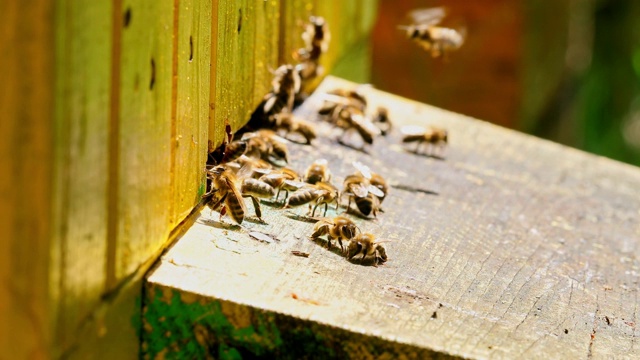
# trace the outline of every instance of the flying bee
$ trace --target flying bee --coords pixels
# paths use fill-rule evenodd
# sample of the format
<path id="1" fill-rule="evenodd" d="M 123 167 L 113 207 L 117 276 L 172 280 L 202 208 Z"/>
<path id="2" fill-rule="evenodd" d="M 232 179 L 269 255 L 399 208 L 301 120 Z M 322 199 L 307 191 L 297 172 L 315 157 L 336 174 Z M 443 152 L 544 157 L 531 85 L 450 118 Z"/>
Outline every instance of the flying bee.
<path id="1" fill-rule="evenodd" d="M 345 217 L 338 216 L 333 218 L 326 218 L 322 219 L 315 224 L 313 233 L 310 237 L 314 239 L 321 237 L 319 236 L 327 235 L 328 248 L 331 249 L 331 240 L 337 240 L 344 255 L 345 251 L 342 240 L 350 240 L 356 236 L 358 228 L 353 221 Z"/>
<path id="2" fill-rule="evenodd" d="M 318 206 L 323 205 L 325 206 L 324 215 L 325 217 L 329 204 L 335 202 L 337 211 L 339 204 L 339 192 L 333 185 L 323 182 L 319 182 L 314 185 L 308 185 L 301 188 L 296 191 L 289 196 L 284 207 L 287 208 L 301 206 L 305 204 L 309 204 L 310 212 L 312 217 L 315 216 L 315 212 Z M 311 212 L 311 203 L 315 203 Z"/>
<path id="3" fill-rule="evenodd" d="M 236 185 L 237 180 L 234 174 L 224 165 L 219 165 L 207 171 L 207 178 L 211 180 L 211 188 L 207 193 L 203 195 L 205 205 L 211 208 L 211 210 L 216 210 L 220 209 L 220 219 L 228 212 L 229 215 L 236 223 L 241 224 L 244 218 L 246 211 L 246 207 L 241 193 L 237 190 Z"/>
<path id="4" fill-rule="evenodd" d="M 272 83 L 272 90 L 265 96 L 263 110 L 268 117 L 283 111 L 288 112 L 292 112 L 293 107 L 296 94 L 300 92 L 301 84 L 301 80 L 299 75 L 293 65 L 288 64 L 279 66 L 274 72 L 274 77 Z"/>
<path id="5" fill-rule="evenodd" d="M 403 143 L 409 143 L 416 142 L 416 147 L 414 152 L 418 153 L 420 146 L 424 143 L 429 144 L 430 148 L 428 154 L 433 156 L 433 148 L 443 148 L 448 142 L 448 132 L 444 129 L 432 126 L 426 128 L 418 126 L 405 126 L 400 129 L 403 134 Z"/>
<path id="6" fill-rule="evenodd" d="M 276 132 L 279 131 L 283 131 L 287 134 L 292 133 L 296 133 L 302 136 L 305 140 L 307 144 L 311 144 L 311 141 L 316 138 L 316 132 L 313 124 L 298 117 L 297 117 L 290 113 L 283 112 L 273 116 L 272 126 Z"/>
<path id="7" fill-rule="evenodd" d="M 317 159 L 306 169 L 304 177 L 304 181 L 311 184 L 315 184 L 319 182 L 326 182 L 330 181 L 331 177 L 331 173 L 328 167 L 328 163 L 326 159 Z"/>
<path id="8" fill-rule="evenodd" d="M 287 140 L 276 135 L 273 131 L 263 129 L 255 132 L 243 134 L 242 139 L 247 142 L 247 149 L 246 154 L 253 157 L 260 158 L 274 165 L 279 165 L 278 161 L 288 162 L 288 150 L 286 144 Z"/>
<path id="9" fill-rule="evenodd" d="M 251 173 L 246 177 L 250 177 L 256 179 L 272 171 L 273 167 L 270 163 L 260 158 L 254 158 L 244 155 L 242 155 L 237 159 L 233 162 L 226 164 L 230 167 L 233 167 L 234 172 L 237 173 L 240 169 L 245 168 L 250 169 Z"/>
<path id="10" fill-rule="evenodd" d="M 391 131 L 392 127 L 392 123 L 388 115 L 388 110 L 384 107 L 377 107 L 377 111 L 373 117 L 372 122 L 380 129 L 381 135 L 385 136 Z"/>
<path id="11" fill-rule="evenodd" d="M 348 259 L 352 261 L 356 256 L 361 255 L 360 262 L 361 263 L 368 257 L 373 257 L 373 265 L 377 267 L 378 264 L 386 262 L 388 259 L 385 248 L 380 242 L 376 242 L 374 235 L 367 233 L 360 233 L 351 240 L 348 247 Z"/>
<path id="12" fill-rule="evenodd" d="M 430 52 L 433 58 L 446 56 L 448 52 L 458 50 L 464 43 L 466 35 L 466 31 L 462 28 L 456 29 L 438 26 L 446 15 L 446 10 L 442 7 L 417 9 L 410 12 L 409 15 L 412 18 L 413 24 L 406 26 L 399 26 L 399 28 L 406 31 L 407 37 L 415 42 L 426 51 Z"/>

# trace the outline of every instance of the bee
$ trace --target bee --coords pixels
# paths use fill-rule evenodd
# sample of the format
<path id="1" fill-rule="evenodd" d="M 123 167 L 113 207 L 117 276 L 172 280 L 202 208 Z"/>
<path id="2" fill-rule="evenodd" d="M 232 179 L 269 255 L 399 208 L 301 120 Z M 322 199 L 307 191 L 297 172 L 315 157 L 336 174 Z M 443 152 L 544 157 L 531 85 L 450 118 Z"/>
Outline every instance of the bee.
<path id="1" fill-rule="evenodd" d="M 320 56 L 328 50 L 330 39 L 330 34 L 328 26 L 324 18 L 311 16 L 309 23 L 305 26 L 305 30 L 302 35 L 305 47 L 297 50 L 293 55 L 294 59 L 301 62 L 295 67 L 302 81 L 306 81 L 322 75 L 324 71 L 322 67 L 319 63 Z"/>
<path id="2" fill-rule="evenodd" d="M 262 221 L 260 204 L 258 198 L 269 199 L 276 195 L 276 190 L 270 185 L 258 179 L 249 178 L 245 178 L 242 182 L 241 189 L 241 193 L 243 197 L 247 197 L 251 199 L 253 203 L 254 207 L 255 213 L 259 220 Z"/>
<path id="3" fill-rule="evenodd" d="M 351 240 L 348 247 L 348 259 L 352 261 L 356 256 L 361 255 L 360 262 L 361 263 L 368 257 L 373 257 L 373 265 L 377 267 L 378 264 L 386 262 L 388 259 L 384 246 L 378 242 L 375 241 L 374 235 L 367 233 L 360 233 Z"/>
<path id="4" fill-rule="evenodd" d="M 352 89 L 338 88 L 327 92 L 327 94 L 341 97 L 345 100 L 347 105 L 353 106 L 364 112 L 367 106 L 367 101 L 365 97 L 360 90 L 363 87 L 369 85 L 359 85 L 356 89 Z"/>
<path id="5" fill-rule="evenodd" d="M 330 181 L 331 177 L 331 173 L 328 167 L 328 163 L 326 159 L 317 159 L 306 169 L 304 177 L 304 181 L 311 184 L 315 184 L 319 182 L 326 182 Z"/>
<path id="6" fill-rule="evenodd" d="M 311 144 L 311 141 L 316 138 L 316 132 L 313 124 L 293 115 L 294 114 L 283 112 L 273 116 L 273 121 L 272 126 L 276 132 L 279 131 L 283 131 L 287 134 L 292 133 L 298 133 L 304 138 L 307 144 Z"/>
<path id="7" fill-rule="evenodd" d="M 372 122 L 380 129 L 381 135 L 385 136 L 391 131 L 392 127 L 392 123 L 388 115 L 388 110 L 384 107 L 378 107 L 376 112 L 373 117 Z"/>
<path id="8" fill-rule="evenodd" d="M 386 195 L 387 188 L 386 181 L 380 175 L 371 173 L 368 167 L 358 162 L 352 164 L 358 169 L 357 173 L 346 177 L 343 184 L 344 189 L 342 193 L 348 196 L 348 202 L 347 209 L 350 209 L 350 205 L 353 198 L 358 209 L 363 215 L 367 216 L 372 213 L 376 217 L 379 210 L 381 202 Z M 370 181 L 374 178 L 375 174 L 375 185 Z"/>
<path id="9" fill-rule="evenodd" d="M 279 66 L 274 72 L 274 77 L 272 81 L 272 90 L 265 96 L 263 110 L 269 117 L 283 111 L 288 112 L 292 112 L 293 107 L 296 94 L 300 92 L 301 84 L 300 74 L 296 71 L 293 65 L 287 64 Z"/>
<path id="10" fill-rule="evenodd" d="M 399 28 L 405 30 L 408 38 L 411 39 L 426 51 L 431 53 L 432 58 L 444 57 L 448 52 L 458 50 L 464 43 L 467 32 L 463 29 L 456 29 L 438 26 L 446 15 L 446 10 L 442 7 L 429 8 L 413 10 L 409 14 L 413 21 L 413 24 L 406 26 L 400 26 Z"/>
<path id="11" fill-rule="evenodd" d="M 246 207 L 241 193 L 237 190 L 236 185 L 237 180 L 234 174 L 224 165 L 218 165 L 207 171 L 207 178 L 211 180 L 211 187 L 210 191 L 203 195 L 205 205 L 214 210 L 220 209 L 220 220 L 227 212 L 235 223 L 241 224 L 244 218 L 246 211 Z"/>
<path id="12" fill-rule="evenodd" d="M 286 167 L 281 169 L 267 173 L 260 177 L 259 180 L 269 185 L 277 190 L 276 197 L 276 202 L 278 199 L 281 191 L 285 191 L 285 202 L 288 197 L 290 191 L 295 192 L 307 183 L 300 182 L 300 176 L 292 169 Z"/>
<path id="13" fill-rule="evenodd" d="M 219 165 L 231 162 L 241 156 L 246 152 L 247 148 L 246 142 L 238 140 L 233 142 L 233 135 L 230 124 L 225 119 L 225 128 L 226 136 L 222 144 L 217 149 L 212 149 L 212 142 L 209 142 L 209 144 L 207 164 L 212 166 Z"/>
<path id="14" fill-rule="evenodd" d="M 322 219 L 315 224 L 313 233 L 310 237 L 314 239 L 321 237 L 319 236 L 327 235 L 328 248 L 331 249 L 331 240 L 337 240 L 344 255 L 345 251 L 342 240 L 350 240 L 356 236 L 358 228 L 353 221 L 345 217 L 338 216 L 331 219 L 326 218 Z"/>
<path id="15" fill-rule="evenodd" d="M 352 130 L 357 132 L 365 143 L 369 144 L 373 144 L 373 139 L 381 133 L 380 131 L 360 109 L 354 106 L 342 104 L 338 104 L 327 112 L 324 110 L 327 108 L 320 109 L 320 114 L 325 115 L 329 115 L 329 122 L 333 124 L 337 127 L 343 129 L 343 132 L 339 141 L 342 141 L 347 132 Z"/>
<path id="16" fill-rule="evenodd" d="M 433 148 L 443 148 L 448 142 L 448 132 L 444 129 L 432 126 L 426 128 L 418 126 L 405 126 L 400 129 L 403 134 L 403 143 L 409 143 L 416 142 L 416 147 L 414 152 L 418 153 L 420 146 L 424 143 L 429 144 L 430 148 L 428 154 L 433 155 Z"/>
<path id="17" fill-rule="evenodd" d="M 284 208 L 297 207 L 305 204 L 309 204 L 310 212 L 312 217 L 315 216 L 315 212 L 318 206 L 324 205 L 324 215 L 325 217 L 329 204 L 335 202 L 336 204 L 336 212 L 339 206 L 339 191 L 332 185 L 325 182 L 319 182 L 314 185 L 308 185 L 299 189 L 290 195 L 285 204 Z M 315 203 L 311 212 L 311 203 Z"/>
<path id="18" fill-rule="evenodd" d="M 285 139 L 278 136 L 271 130 L 262 129 L 255 132 L 247 133 L 243 134 L 242 139 L 247 142 L 247 149 L 246 154 L 253 157 L 262 159 L 274 165 L 278 165 L 278 161 L 288 162 L 288 151 Z"/>
<path id="19" fill-rule="evenodd" d="M 247 176 L 252 178 L 257 179 L 264 175 L 270 173 L 274 167 L 270 163 L 260 158 L 254 158 L 244 155 L 242 155 L 237 159 L 233 162 L 227 164 L 229 167 L 233 167 L 234 172 L 236 173 L 242 168 L 251 169 L 251 173 Z"/>

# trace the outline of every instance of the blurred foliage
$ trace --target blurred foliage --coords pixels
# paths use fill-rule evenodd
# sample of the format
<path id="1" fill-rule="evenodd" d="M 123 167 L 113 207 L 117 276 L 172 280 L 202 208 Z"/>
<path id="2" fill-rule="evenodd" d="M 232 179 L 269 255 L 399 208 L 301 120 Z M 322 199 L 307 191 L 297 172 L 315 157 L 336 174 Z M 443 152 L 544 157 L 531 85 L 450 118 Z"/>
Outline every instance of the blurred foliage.
<path id="1" fill-rule="evenodd" d="M 554 92 L 538 115 L 525 126 L 523 130 L 594 153 L 640 166 L 640 32 L 636 25 L 640 17 L 640 2 L 634 0 L 570 1 L 569 14 L 583 14 L 579 17 L 569 16 L 569 34 L 563 74 L 557 82 Z M 579 52 L 579 58 L 570 58 Z M 572 50 L 580 46 L 578 51 Z"/>

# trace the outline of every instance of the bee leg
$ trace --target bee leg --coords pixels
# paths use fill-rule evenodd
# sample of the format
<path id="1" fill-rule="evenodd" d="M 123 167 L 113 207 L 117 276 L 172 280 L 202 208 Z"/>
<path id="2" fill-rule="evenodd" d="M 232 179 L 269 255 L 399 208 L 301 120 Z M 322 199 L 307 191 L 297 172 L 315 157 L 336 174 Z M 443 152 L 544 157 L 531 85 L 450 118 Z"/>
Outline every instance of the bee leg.
<path id="1" fill-rule="evenodd" d="M 342 254 L 344 254 L 345 253 L 344 248 L 341 237 L 338 238 L 339 246 L 340 244 Z"/>
<path id="2" fill-rule="evenodd" d="M 328 208 L 328 205 L 325 201 L 324 205 L 325 207 L 323 215 L 324 216 L 326 217 L 326 213 Z"/>
<path id="3" fill-rule="evenodd" d="M 281 189 L 278 189 L 275 200 L 277 203 L 279 196 L 279 195 L 281 191 Z"/>
<path id="4" fill-rule="evenodd" d="M 226 207 L 227 206 L 223 205 L 220 211 L 219 221 L 222 221 L 222 217 L 226 214 Z"/>
<path id="5" fill-rule="evenodd" d="M 262 222 L 263 222 L 262 218 L 261 217 L 261 209 L 260 204 L 256 197 L 249 195 L 243 195 L 243 197 L 247 197 L 251 198 L 252 201 L 254 206 L 255 213 L 258 219 Z"/>

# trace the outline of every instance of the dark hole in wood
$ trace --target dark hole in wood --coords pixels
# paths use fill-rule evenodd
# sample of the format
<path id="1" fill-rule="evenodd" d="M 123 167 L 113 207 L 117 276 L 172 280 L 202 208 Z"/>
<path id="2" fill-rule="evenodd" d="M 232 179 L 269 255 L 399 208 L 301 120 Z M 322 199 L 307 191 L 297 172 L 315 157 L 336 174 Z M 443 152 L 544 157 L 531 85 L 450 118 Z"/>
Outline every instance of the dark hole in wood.
<path id="1" fill-rule="evenodd" d="M 155 62 L 153 58 L 151 60 L 151 76 L 149 88 L 152 91 L 155 83 L 155 73 L 156 71 L 155 66 Z"/>
<path id="2" fill-rule="evenodd" d="M 191 35 L 189 39 L 190 43 L 190 50 L 189 61 L 192 61 L 193 59 L 193 38 Z"/>
<path id="3" fill-rule="evenodd" d="M 237 32 L 240 33 L 242 25 L 242 9 L 239 9 L 239 16 L 238 21 Z"/>
<path id="4" fill-rule="evenodd" d="M 127 8 L 124 14 L 123 24 L 126 29 L 129 25 L 131 21 L 131 9 L 129 8 Z"/>
<path id="5" fill-rule="evenodd" d="M 567 334 L 569 333 L 569 330 L 568 329 L 564 329 L 564 333 Z"/>
<path id="6" fill-rule="evenodd" d="M 437 319 L 437 313 L 435 310 L 432 314 L 431 318 L 433 319 Z"/>

